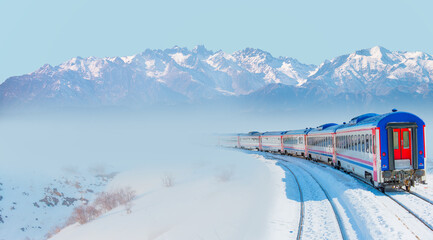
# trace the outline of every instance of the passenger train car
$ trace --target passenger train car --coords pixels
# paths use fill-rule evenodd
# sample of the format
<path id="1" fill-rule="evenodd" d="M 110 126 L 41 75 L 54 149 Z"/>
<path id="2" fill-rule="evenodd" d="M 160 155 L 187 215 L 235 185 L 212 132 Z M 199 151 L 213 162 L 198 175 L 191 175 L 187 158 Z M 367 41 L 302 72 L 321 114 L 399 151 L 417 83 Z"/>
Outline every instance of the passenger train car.
<path id="1" fill-rule="evenodd" d="M 336 168 L 352 173 L 369 181 L 376 187 L 383 191 L 389 186 L 394 187 L 401 187 L 405 186 L 408 191 L 416 182 L 421 183 L 426 182 L 425 171 L 426 158 L 425 147 L 425 123 L 416 115 L 406 112 L 399 112 L 394 109 L 391 113 L 381 115 L 372 113 L 361 115 L 351 119 L 348 123 L 338 124 L 332 123 L 324 124 L 316 128 L 307 128 L 303 130 L 295 130 L 276 132 L 251 132 L 247 134 L 236 134 L 221 136 L 220 145 L 228 147 L 233 147 L 295 155 L 331 164 Z"/>
<path id="2" fill-rule="evenodd" d="M 282 140 L 283 142 L 283 150 L 282 148 L 283 153 L 288 154 L 299 156 L 305 156 L 306 150 L 306 134 L 312 130 L 307 128 L 303 130 L 295 130 L 287 131 L 283 132 Z"/>
<path id="3" fill-rule="evenodd" d="M 282 132 L 278 131 L 274 131 L 276 132 L 264 132 L 260 137 L 261 143 L 261 147 L 259 150 L 269 151 L 280 152 L 281 154 L 282 150 Z"/>

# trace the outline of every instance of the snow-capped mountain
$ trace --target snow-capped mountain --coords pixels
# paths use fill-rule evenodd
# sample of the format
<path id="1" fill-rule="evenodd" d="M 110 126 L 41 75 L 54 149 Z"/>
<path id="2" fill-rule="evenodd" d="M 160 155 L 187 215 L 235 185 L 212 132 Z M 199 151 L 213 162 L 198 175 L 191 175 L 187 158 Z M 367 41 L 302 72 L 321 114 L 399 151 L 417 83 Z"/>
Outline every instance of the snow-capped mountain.
<path id="1" fill-rule="evenodd" d="M 304 64 L 292 58 L 284 57 L 273 57 L 270 53 L 257 49 L 248 48 L 230 54 L 222 51 L 211 51 L 202 46 L 197 46 L 191 50 L 177 46 L 164 50 L 148 50 L 132 56 L 107 58 L 74 58 L 57 66 L 45 65 L 31 74 L 8 78 L 0 87 L 0 104 L 4 106 L 24 105 L 87 106 L 129 106 L 148 104 L 175 104 L 232 97 L 244 99 L 266 99 L 290 101 L 319 101 L 323 103 L 332 103 L 344 101 L 356 102 L 360 100 L 370 102 L 378 98 L 384 101 L 412 98 L 433 100 L 433 56 L 420 52 L 405 52 L 391 51 L 379 46 L 361 50 L 326 61 L 319 66 Z M 275 93 L 280 88 L 284 89 Z"/>
<path id="2" fill-rule="evenodd" d="M 329 61 L 322 63 L 308 78 L 308 82 L 305 87 L 318 85 L 325 89 L 332 89 L 334 94 L 345 93 L 370 93 L 377 96 L 388 95 L 392 90 L 397 89 L 403 92 L 426 95 L 432 90 L 433 76 L 433 57 L 425 53 L 419 52 L 400 52 L 396 51 L 392 52 L 380 46 L 377 46 L 370 49 L 363 49 L 351 54 L 340 56 Z"/>
<path id="3" fill-rule="evenodd" d="M 83 58 L 78 57 L 56 66 L 45 65 L 33 73 L 7 79 L 0 87 L 0 99 L 3 104 L 24 103 L 30 104 L 49 103 L 60 105 L 68 104 L 73 105 L 79 104 L 94 105 L 125 105 L 182 102 L 213 98 L 218 96 L 248 94 L 270 83 L 282 83 L 292 85 L 296 85 L 305 81 L 308 75 L 316 66 L 303 64 L 294 59 L 288 58 L 275 58 L 269 53 L 256 49 L 247 49 L 230 54 L 221 51 L 215 52 L 208 50 L 203 46 L 198 46 L 191 50 L 175 46 L 174 48 L 163 50 L 148 50 L 136 55 L 123 57 L 105 58 L 97 58 L 93 57 Z"/>

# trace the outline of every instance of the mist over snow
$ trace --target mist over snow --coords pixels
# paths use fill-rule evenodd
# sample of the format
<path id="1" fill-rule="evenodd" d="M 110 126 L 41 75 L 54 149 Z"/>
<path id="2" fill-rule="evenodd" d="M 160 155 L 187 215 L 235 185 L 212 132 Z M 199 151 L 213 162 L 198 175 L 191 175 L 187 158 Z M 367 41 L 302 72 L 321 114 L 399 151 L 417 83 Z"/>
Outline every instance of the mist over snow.
<path id="1" fill-rule="evenodd" d="M 92 202 L 100 192 L 108 192 L 125 187 L 133 189 L 137 195 L 129 215 L 122 206 L 84 225 L 75 224 L 65 228 L 53 239 L 144 239 L 142 237 L 168 239 L 264 239 L 268 236 L 277 234 L 286 237 L 293 233 L 289 228 L 270 224 L 277 217 L 281 221 L 290 221 L 278 213 L 288 205 L 283 203 L 275 196 L 284 194 L 283 182 L 279 187 L 270 187 L 283 177 L 282 170 L 257 158 L 237 152 L 215 148 L 215 134 L 233 131 L 242 124 L 233 126 L 232 121 L 240 122 L 249 119 L 249 115 L 236 115 L 236 112 L 216 113 L 211 111 L 197 112 L 186 110 L 179 110 L 169 113 L 122 111 L 78 112 L 19 114 L 2 118 L 0 128 L 3 136 L 0 140 L 0 159 L 3 166 L 0 170 L 1 195 L 0 206 L 0 215 L 3 221 L 0 225 L 0 239 L 45 239 L 46 233 L 53 233 L 56 228 L 64 225 L 75 207 Z M 164 182 L 165 177 L 171 179 L 173 186 L 167 187 Z M 250 121 L 244 128 L 252 128 L 255 124 Z M 111 231 L 105 229 L 112 224 Z M 274 228 L 285 230 L 275 232 Z M 280 208 L 273 207 L 278 203 Z"/>

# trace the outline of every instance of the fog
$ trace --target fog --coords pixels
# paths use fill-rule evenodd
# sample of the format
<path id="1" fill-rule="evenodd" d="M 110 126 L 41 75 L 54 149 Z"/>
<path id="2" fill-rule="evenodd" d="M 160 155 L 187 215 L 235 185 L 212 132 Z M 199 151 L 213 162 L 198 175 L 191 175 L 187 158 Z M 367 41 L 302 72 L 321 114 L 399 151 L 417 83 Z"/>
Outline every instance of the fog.
<path id="1" fill-rule="evenodd" d="M 293 111 L 243 112 L 238 109 L 217 110 L 210 108 L 177 108 L 173 107 L 168 109 L 153 109 L 146 111 L 120 110 L 119 109 L 101 110 L 43 112 L 3 114 L 0 120 L 0 148 L 1 174 L 12 174 L 17 175 L 31 173 L 45 175 L 49 175 L 62 170 L 78 170 L 83 171 L 96 168 L 128 169 L 139 165 L 160 164 L 169 164 L 180 166 L 190 159 L 194 152 L 214 144 L 213 134 L 243 132 L 300 129 L 307 127 L 315 127 L 324 123 L 331 122 L 340 123 L 349 121 L 352 117 L 365 113 L 354 109 L 350 111 L 340 112 L 334 110 L 318 109 L 314 111 Z M 433 135 L 431 125 L 433 118 L 433 113 L 419 111 L 411 111 L 426 121 L 427 131 L 427 142 L 431 144 Z M 431 151 L 431 145 L 427 144 L 428 150 Z M 384 113 L 372 110 L 368 112 Z M 410 111 L 406 109 L 400 109 L 404 111 Z"/>

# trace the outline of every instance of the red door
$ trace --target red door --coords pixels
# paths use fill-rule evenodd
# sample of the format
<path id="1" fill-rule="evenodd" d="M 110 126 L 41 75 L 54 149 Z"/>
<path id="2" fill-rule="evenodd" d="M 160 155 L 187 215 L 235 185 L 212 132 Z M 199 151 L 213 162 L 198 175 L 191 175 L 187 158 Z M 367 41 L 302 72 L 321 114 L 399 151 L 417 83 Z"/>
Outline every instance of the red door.
<path id="1" fill-rule="evenodd" d="M 407 128 L 402 128 L 400 129 L 393 129 L 394 155 L 394 159 L 396 160 L 400 160 L 404 159 L 406 160 L 410 160 L 410 164 L 412 164 L 412 150 L 411 133 L 411 129 Z"/>

